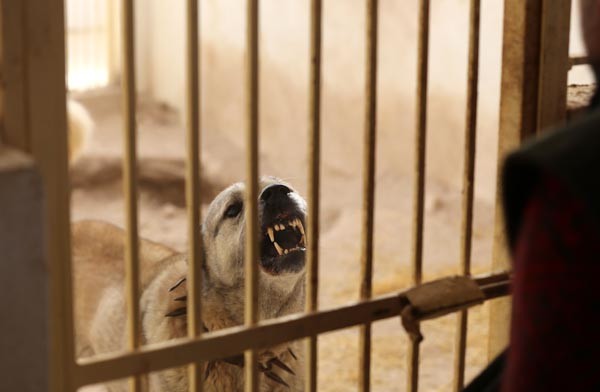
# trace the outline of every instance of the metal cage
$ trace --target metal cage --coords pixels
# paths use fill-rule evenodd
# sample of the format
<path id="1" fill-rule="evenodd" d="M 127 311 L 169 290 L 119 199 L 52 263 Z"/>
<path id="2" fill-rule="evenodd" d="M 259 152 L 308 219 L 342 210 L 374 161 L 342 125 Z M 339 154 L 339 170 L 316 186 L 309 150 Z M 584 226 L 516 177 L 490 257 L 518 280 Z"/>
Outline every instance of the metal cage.
<path id="1" fill-rule="evenodd" d="M 140 374 L 176 366 L 190 365 L 190 391 L 202 390 L 199 362 L 246 351 L 246 391 L 257 391 L 256 349 L 295 339 L 307 338 L 306 391 L 317 389 L 317 336 L 322 333 L 352 326 L 360 326 L 360 357 L 359 390 L 368 392 L 370 385 L 371 323 L 380 319 L 400 316 L 406 305 L 404 292 L 372 299 L 373 241 L 373 215 L 377 104 L 378 0 L 367 0 L 366 89 L 363 198 L 360 302 L 328 311 L 317 310 L 320 167 L 321 67 L 322 0 L 311 0 L 310 60 L 308 235 L 312 240 L 308 252 L 306 313 L 262 322 L 257 321 L 257 265 L 251 261 L 257 257 L 257 212 L 255 203 L 247 203 L 246 297 L 245 325 L 202 336 L 199 319 L 201 304 L 197 302 L 200 281 L 201 247 L 198 223 L 200 215 L 199 156 L 200 129 L 198 0 L 187 0 L 187 22 L 185 32 L 187 43 L 187 191 L 190 243 L 188 338 L 166 342 L 155 346 L 141 347 L 138 338 L 138 242 L 136 190 L 136 116 L 134 58 L 134 0 L 122 0 L 121 17 L 122 35 L 121 48 L 125 141 L 124 177 L 127 217 L 126 288 L 129 339 L 127 352 L 79 360 L 75 358 L 70 255 L 70 228 L 65 97 L 65 30 L 63 1 L 4 0 L 2 4 L 3 100 L 2 141 L 35 156 L 45 183 L 47 232 L 51 273 L 52 391 L 74 391 L 81 386 L 126 377 L 131 377 L 131 391 L 140 390 Z M 565 119 L 567 83 L 570 0 L 505 0 L 503 59 L 499 135 L 499 159 L 531 133 Z M 422 283 L 425 145 L 426 131 L 430 0 L 420 0 L 418 47 L 417 118 L 413 228 L 412 283 L 418 287 Z M 478 74 L 480 0 L 471 0 L 468 73 L 468 88 L 461 242 L 461 274 L 470 276 Z M 246 129 L 247 200 L 256 200 L 258 175 L 259 0 L 247 0 Z M 465 302 L 453 309 L 458 311 L 453 390 L 461 390 L 464 380 L 468 306 Z M 497 352 L 507 344 L 509 303 L 507 299 L 493 301 L 489 344 L 491 353 Z M 500 206 L 497 201 L 494 266 L 498 271 L 510 268 L 504 245 Z M 475 281 L 488 299 L 506 295 L 507 275 L 502 274 Z M 409 391 L 418 391 L 419 343 L 413 339 L 410 346 L 407 383 Z"/>

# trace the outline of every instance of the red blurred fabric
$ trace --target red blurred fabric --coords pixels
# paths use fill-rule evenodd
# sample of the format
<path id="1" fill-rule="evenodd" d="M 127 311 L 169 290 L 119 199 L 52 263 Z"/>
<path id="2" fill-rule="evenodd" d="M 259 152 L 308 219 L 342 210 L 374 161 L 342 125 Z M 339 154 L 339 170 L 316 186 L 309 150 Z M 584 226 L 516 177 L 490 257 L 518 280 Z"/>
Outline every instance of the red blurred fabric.
<path id="1" fill-rule="evenodd" d="M 527 205 L 515 250 L 513 289 L 513 317 L 511 327 L 511 341 L 506 368 L 503 379 L 502 391 L 600 391 L 600 231 L 588 213 L 582 201 L 575 197 L 555 178 L 547 178 L 540 182 Z"/>

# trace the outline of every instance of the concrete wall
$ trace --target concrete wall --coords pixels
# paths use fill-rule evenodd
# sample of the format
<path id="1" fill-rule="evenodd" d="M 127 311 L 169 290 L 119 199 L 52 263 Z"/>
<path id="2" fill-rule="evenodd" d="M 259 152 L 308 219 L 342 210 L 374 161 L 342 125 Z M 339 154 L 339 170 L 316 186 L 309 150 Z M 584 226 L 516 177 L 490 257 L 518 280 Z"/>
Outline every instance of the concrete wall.
<path id="1" fill-rule="evenodd" d="M 261 151 L 266 159 L 278 164 L 262 170 L 275 170 L 279 176 L 296 178 L 303 175 L 306 158 L 309 15 L 309 3 L 295 0 L 266 0 L 261 2 L 260 22 L 261 94 Z M 351 177 L 360 172 L 363 128 L 365 11 L 363 2 L 332 0 L 324 2 L 323 23 L 323 166 Z M 462 182 L 462 155 L 464 131 L 469 2 L 460 0 L 440 0 L 432 3 L 429 96 L 429 124 L 427 173 L 430 178 L 457 186 Z M 415 107 L 416 44 L 418 0 L 398 0 L 380 2 L 380 29 L 378 127 L 378 176 L 412 173 Z M 201 2 L 203 97 L 202 120 L 205 145 L 224 141 L 234 149 L 243 148 L 244 100 L 245 3 L 238 0 L 206 0 Z M 476 173 L 477 195 L 492 200 L 495 194 L 497 141 L 503 8 L 503 0 L 488 0 L 482 3 L 482 17 L 479 116 Z M 185 12 L 184 1 L 149 0 L 147 4 L 149 51 L 148 91 L 156 99 L 183 111 L 185 91 L 184 52 Z M 572 52 L 581 53 L 583 49 L 579 32 L 578 12 L 573 12 Z M 582 66 L 572 72 L 571 82 L 589 81 L 589 72 Z"/>
<path id="2" fill-rule="evenodd" d="M 42 200 L 41 181 L 32 160 L 23 154 L 0 145 L 0 288 L 2 288 L 2 299 L 0 303 L 0 366 L 2 377 L 0 377 L 0 391 L 11 391 L 36 392 L 48 390 L 48 292 L 47 288 L 48 274 L 44 258 L 44 246 L 42 230 Z"/>

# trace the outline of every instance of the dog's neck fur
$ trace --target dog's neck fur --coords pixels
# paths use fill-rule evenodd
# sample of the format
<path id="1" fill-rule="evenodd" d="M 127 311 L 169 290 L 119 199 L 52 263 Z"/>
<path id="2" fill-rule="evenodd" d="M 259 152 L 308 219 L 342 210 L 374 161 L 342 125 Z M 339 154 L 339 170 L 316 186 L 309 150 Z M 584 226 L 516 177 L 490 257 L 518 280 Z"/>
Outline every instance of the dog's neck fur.
<path id="1" fill-rule="evenodd" d="M 207 274 L 203 280 L 202 317 L 207 328 L 211 331 L 243 324 L 244 320 L 244 305 L 245 289 L 243 280 L 233 285 L 224 285 L 220 282 L 212 280 Z M 261 272 L 259 276 L 259 318 L 263 320 L 303 311 L 304 307 L 305 291 L 304 285 L 305 281 L 304 273 L 300 276 L 285 276 L 271 277 Z"/>

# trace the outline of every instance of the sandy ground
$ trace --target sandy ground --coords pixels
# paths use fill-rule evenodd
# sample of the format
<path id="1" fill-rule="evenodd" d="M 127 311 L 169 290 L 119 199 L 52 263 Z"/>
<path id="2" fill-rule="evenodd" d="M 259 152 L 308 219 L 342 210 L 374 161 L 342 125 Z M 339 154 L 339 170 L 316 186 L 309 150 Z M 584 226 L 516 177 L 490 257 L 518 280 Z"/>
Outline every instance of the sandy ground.
<path id="1" fill-rule="evenodd" d="M 140 230 L 143 237 L 159 241 L 182 251 L 186 249 L 186 234 L 184 188 L 183 129 L 176 114 L 163 105 L 141 101 L 139 118 L 140 136 Z M 360 175 L 349 176 L 324 167 L 323 202 L 319 302 L 323 309 L 353 301 L 358 297 L 360 233 Z M 96 122 L 96 130 L 88 148 L 72 168 L 72 219 L 101 219 L 123 225 L 123 209 L 120 161 L 121 147 L 119 99 L 108 97 L 89 97 L 84 101 Z M 375 266 L 374 293 L 379 294 L 409 286 L 409 272 L 412 195 L 412 177 L 386 172 L 377 175 Z M 460 191 L 430 178 L 427 183 L 425 246 L 425 280 L 454 273 L 459 257 Z M 356 328 L 321 336 L 319 343 L 319 389 L 325 391 L 354 390 L 357 376 L 358 362 Z M 406 340 L 397 318 L 375 324 L 373 330 L 373 390 L 403 390 L 405 383 Z M 424 391 L 447 390 L 452 377 L 452 353 L 454 330 L 454 315 L 424 324 L 425 340 L 422 346 L 422 365 L 421 382 Z M 240 166 L 243 151 L 231 147 L 226 139 L 204 148 L 203 205 L 234 179 L 231 171 L 224 172 L 222 168 Z M 476 270 L 483 271 L 488 268 L 491 252 L 493 209 L 490 202 L 476 200 L 473 257 Z M 486 362 L 486 306 L 471 312 L 467 377 L 474 375 Z M 304 193 L 305 177 L 288 179 Z M 269 156 L 264 156 L 262 173 L 271 174 Z"/>

